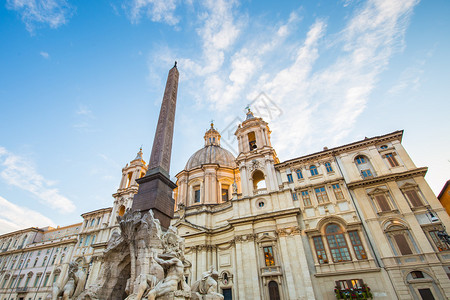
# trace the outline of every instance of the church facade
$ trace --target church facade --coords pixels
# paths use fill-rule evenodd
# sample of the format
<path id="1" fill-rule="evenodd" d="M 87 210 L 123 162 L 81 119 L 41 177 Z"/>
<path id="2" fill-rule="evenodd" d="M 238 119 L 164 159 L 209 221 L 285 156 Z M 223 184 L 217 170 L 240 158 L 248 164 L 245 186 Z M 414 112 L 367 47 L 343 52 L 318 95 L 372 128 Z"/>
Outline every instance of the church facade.
<path id="1" fill-rule="evenodd" d="M 205 134 L 203 147 L 192 155 L 184 168 L 176 175 L 177 181 L 173 196 L 176 205 L 172 225 L 185 240 L 185 256 L 190 266 L 184 271 L 188 285 L 200 279 L 202 273 L 212 266 L 219 272 L 218 291 L 227 299 L 358 299 L 370 297 L 377 299 L 450 299 L 450 245 L 445 242 L 445 226 L 450 227 L 449 216 L 424 179 L 427 168 L 416 166 L 402 145 L 402 130 L 280 162 L 272 145 L 269 124 L 248 110 L 246 119 L 236 129 L 239 156 L 235 157 L 220 145 L 221 136 L 212 123 Z M 82 214 L 83 221 L 66 227 L 50 228 L 29 228 L 0 236 L 0 300 L 46 300 L 54 283 L 62 282 L 67 273 L 70 262 L 76 261 L 87 273 L 86 287 L 94 283 L 101 272 L 103 254 L 109 239 L 120 231 L 117 219 L 132 207 L 134 195 L 139 191 L 136 180 L 146 175 L 148 167 L 140 150 L 135 158 L 122 169 L 122 178 L 117 192 L 113 194 L 113 206 Z"/>

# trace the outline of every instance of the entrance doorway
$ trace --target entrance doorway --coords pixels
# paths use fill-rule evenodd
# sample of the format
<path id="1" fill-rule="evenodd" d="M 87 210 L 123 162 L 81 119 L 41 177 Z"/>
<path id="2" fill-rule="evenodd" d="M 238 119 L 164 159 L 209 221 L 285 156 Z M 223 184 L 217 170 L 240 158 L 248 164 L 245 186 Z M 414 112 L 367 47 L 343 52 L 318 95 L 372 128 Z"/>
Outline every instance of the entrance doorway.
<path id="1" fill-rule="evenodd" d="M 270 300 L 280 300 L 279 290 L 278 285 L 275 281 L 270 281 L 268 285 L 269 289 L 269 296 Z"/>

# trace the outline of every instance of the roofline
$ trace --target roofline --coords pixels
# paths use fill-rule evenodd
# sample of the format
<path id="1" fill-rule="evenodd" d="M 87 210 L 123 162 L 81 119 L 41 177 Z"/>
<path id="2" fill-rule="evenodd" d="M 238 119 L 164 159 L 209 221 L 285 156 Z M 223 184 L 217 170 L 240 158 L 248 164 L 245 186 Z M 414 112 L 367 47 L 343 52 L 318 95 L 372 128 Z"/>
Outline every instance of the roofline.
<path id="1" fill-rule="evenodd" d="M 309 158 L 314 158 L 312 157 L 322 155 L 329 154 L 334 154 L 337 152 L 345 151 L 349 148 L 353 147 L 361 143 L 367 144 L 371 144 L 375 143 L 378 139 L 394 139 L 398 137 L 401 143 L 402 139 L 404 130 L 398 130 L 384 135 L 372 137 L 373 138 L 368 138 L 347 144 L 328 149 L 314 153 L 284 161 L 280 163 L 275 165 L 275 167 L 281 167 L 286 166 L 297 161 Z"/>
<path id="2" fill-rule="evenodd" d="M 4 238 L 5 237 L 7 236 L 14 235 L 27 232 L 28 231 L 46 232 L 44 230 L 37 227 L 27 227 L 29 228 L 22 229 L 7 233 L 0 235 L 0 237 Z"/>
<path id="3" fill-rule="evenodd" d="M 447 180 L 447 181 L 437 197 L 439 199 L 440 201 L 440 199 L 443 195 L 445 191 L 449 185 L 450 184 L 450 180 Z"/>
<path id="4" fill-rule="evenodd" d="M 81 217 L 85 218 L 84 217 L 84 216 L 100 212 L 104 211 L 108 211 L 108 210 L 112 211 L 112 207 L 108 207 L 108 208 L 97 209 L 97 210 L 92 211 L 81 214 Z"/>
<path id="5" fill-rule="evenodd" d="M 49 232 L 60 230 L 61 230 L 72 227 L 79 226 L 83 224 L 82 222 L 78 223 L 73 224 L 60 227 L 59 226 L 55 228 L 47 230 L 46 233 Z"/>

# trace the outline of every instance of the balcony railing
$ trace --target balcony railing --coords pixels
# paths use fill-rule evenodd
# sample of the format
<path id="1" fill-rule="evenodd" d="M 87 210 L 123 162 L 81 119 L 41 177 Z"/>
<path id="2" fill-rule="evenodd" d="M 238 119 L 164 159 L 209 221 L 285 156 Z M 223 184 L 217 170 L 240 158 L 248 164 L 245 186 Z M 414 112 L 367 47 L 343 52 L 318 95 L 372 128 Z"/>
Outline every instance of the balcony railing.
<path id="1" fill-rule="evenodd" d="M 281 275 L 281 267 L 279 266 L 266 266 L 261 268 L 261 275 L 264 276 Z"/>
<path id="2" fill-rule="evenodd" d="M 26 287 L 18 287 L 15 289 L 17 293 L 22 293 L 27 292 L 28 288 Z"/>
<path id="3" fill-rule="evenodd" d="M 253 192 L 254 195 L 258 195 L 267 194 L 267 189 L 265 188 L 261 188 L 259 189 L 255 189 Z"/>

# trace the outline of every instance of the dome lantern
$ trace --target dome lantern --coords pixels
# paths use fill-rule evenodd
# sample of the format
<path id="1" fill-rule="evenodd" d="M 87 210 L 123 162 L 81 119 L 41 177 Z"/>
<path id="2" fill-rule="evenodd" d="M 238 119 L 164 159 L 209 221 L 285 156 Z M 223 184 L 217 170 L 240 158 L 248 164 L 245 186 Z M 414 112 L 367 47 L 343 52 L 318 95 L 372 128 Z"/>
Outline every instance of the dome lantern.
<path id="1" fill-rule="evenodd" d="M 212 145 L 216 146 L 220 146 L 220 139 L 221 137 L 219 133 L 214 127 L 214 124 L 212 120 L 211 122 L 211 126 L 209 130 L 207 131 L 206 132 L 204 137 L 205 141 L 205 147 L 208 146 Z"/>

